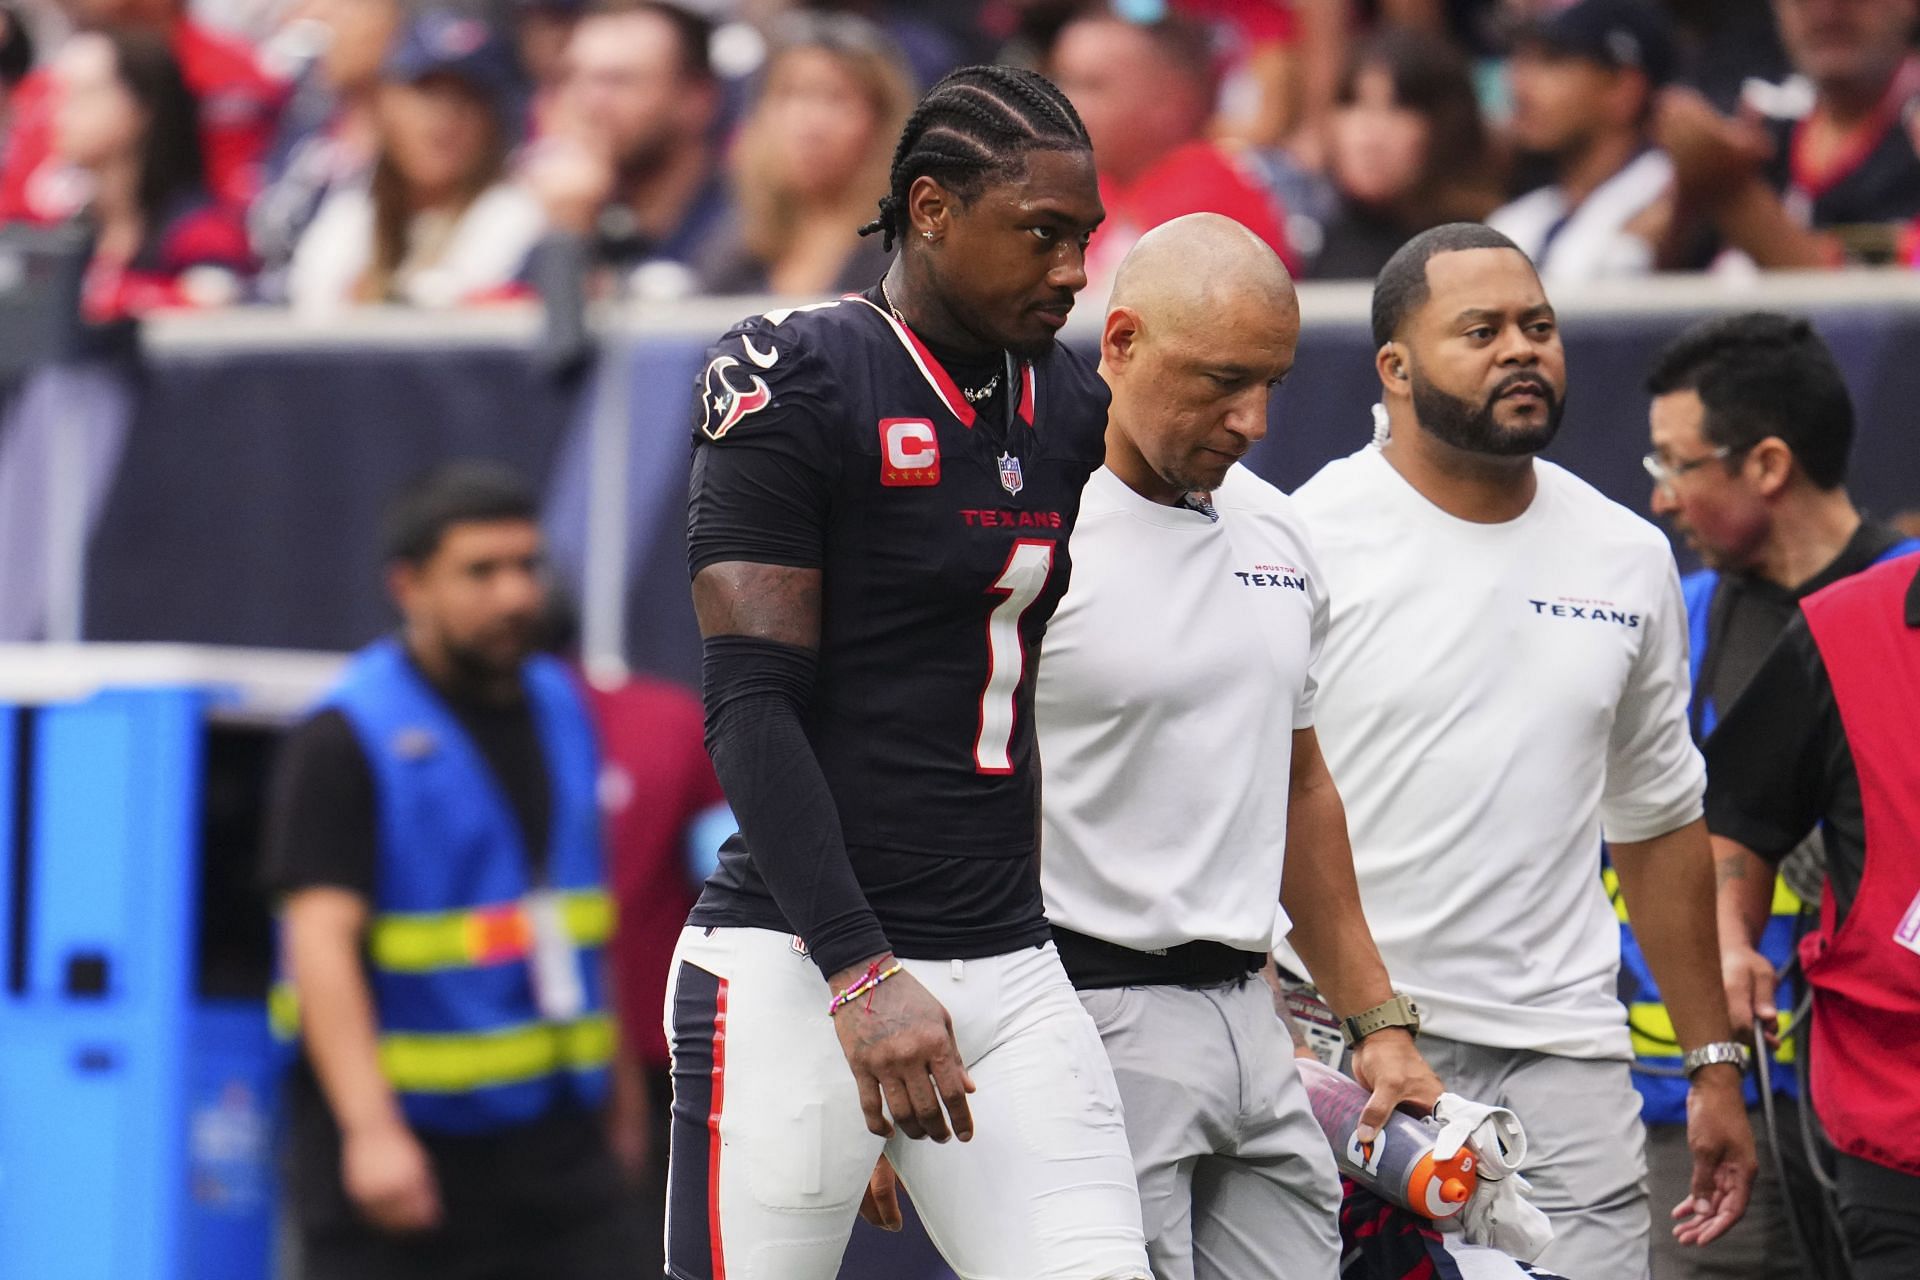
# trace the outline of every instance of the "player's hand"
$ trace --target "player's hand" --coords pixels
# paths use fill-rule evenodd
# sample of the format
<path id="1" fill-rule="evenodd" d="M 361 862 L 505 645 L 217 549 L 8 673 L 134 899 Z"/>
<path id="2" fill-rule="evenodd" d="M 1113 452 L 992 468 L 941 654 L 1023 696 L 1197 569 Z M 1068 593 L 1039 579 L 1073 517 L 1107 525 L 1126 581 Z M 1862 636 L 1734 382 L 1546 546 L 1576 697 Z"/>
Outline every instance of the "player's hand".
<path id="1" fill-rule="evenodd" d="M 952 1135 L 969 1141 L 974 1131 L 967 1098 L 975 1087 L 962 1062 L 947 1012 L 910 973 L 903 970 L 832 1016 L 839 1040 L 855 1078 L 869 1131 L 890 1137 L 895 1123 L 908 1138 L 946 1142 Z M 843 991 L 866 974 L 870 963 L 862 962 L 830 977 L 834 992 Z M 893 961 L 889 954 L 878 959 L 883 968 Z"/>
<path id="2" fill-rule="evenodd" d="M 1417 1050 L 1412 1036 L 1403 1028 L 1389 1027 L 1363 1038 L 1352 1053 L 1353 1077 L 1373 1092 L 1362 1112 L 1355 1135 L 1361 1142 L 1369 1141 L 1386 1123 L 1392 1112 L 1402 1104 L 1418 1115 L 1430 1112 L 1445 1088 Z"/>
<path id="3" fill-rule="evenodd" d="M 441 1208 L 437 1187 L 428 1158 L 415 1136 L 402 1124 L 392 1123 L 348 1132 L 343 1135 L 342 1180 L 348 1196 L 363 1215 L 377 1227 L 395 1234 L 426 1231 L 440 1224 Z"/>
<path id="4" fill-rule="evenodd" d="M 888 1159 L 883 1155 L 878 1160 L 871 1176 L 859 1209 L 860 1217 L 880 1229 L 891 1232 L 901 1231 L 903 1224 L 903 1216 L 899 1205 L 897 1177 Z"/>
<path id="5" fill-rule="evenodd" d="M 1750 946 L 1722 946 L 1723 979 L 1732 1025 L 1736 1038 L 1747 1041 L 1756 1022 L 1761 1027 L 1767 1046 L 1778 1048 L 1778 1015 L 1775 999 L 1779 975 L 1771 961 Z"/>
<path id="6" fill-rule="evenodd" d="M 1745 1211 L 1757 1170 L 1754 1139 L 1745 1106 L 1740 1069 L 1729 1063 L 1702 1067 L 1694 1076 L 1687 1098 L 1687 1142 L 1694 1158 L 1690 1195 L 1672 1210 L 1674 1238 L 1684 1245 L 1704 1245 L 1719 1237 L 1737 1222 Z"/>

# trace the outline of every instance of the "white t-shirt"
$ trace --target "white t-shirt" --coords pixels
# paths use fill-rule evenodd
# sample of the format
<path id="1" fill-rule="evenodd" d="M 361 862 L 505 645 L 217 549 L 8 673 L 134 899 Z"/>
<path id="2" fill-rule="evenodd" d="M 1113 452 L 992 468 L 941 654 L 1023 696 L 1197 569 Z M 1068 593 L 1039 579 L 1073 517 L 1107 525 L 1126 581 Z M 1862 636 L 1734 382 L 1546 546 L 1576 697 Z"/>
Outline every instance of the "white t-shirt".
<path id="1" fill-rule="evenodd" d="M 1644 152 L 1594 190 L 1576 207 L 1569 209 L 1564 189 L 1556 185 L 1539 188 L 1494 211 L 1485 222 L 1510 237 L 1532 259 L 1541 278 L 1552 284 L 1649 273 L 1654 267 L 1653 245 L 1625 228 L 1666 193 L 1673 181 L 1672 163 L 1665 152 L 1651 150 Z"/>
<path id="2" fill-rule="evenodd" d="M 1668 543 L 1654 527 L 1553 463 L 1535 462 L 1538 490 L 1527 512 L 1505 524 L 1473 524 L 1443 513 L 1408 484 L 1377 449 L 1370 447 L 1326 467 L 1294 495 L 1314 539 L 1334 608 L 1319 668 L 1318 735 L 1346 807 L 1365 912 L 1394 982 L 1426 1007 L 1426 1028 L 1451 1040 L 1590 1058 L 1628 1058 L 1631 1047 L 1616 989 L 1618 927 L 1599 878 L 1600 841 L 1646 841 L 1700 817 L 1705 769 L 1688 730 L 1688 643 L 1678 577 Z"/>
<path id="3" fill-rule="evenodd" d="M 1071 544 L 1072 583 L 1048 630 L 1038 668 L 1036 723 L 1042 766 L 1042 880 L 1049 917 L 1069 929 L 1143 951 L 1204 939 L 1259 953 L 1271 947 L 1282 872 L 1292 731 L 1313 725 L 1315 686 L 1311 666 L 1327 621 L 1326 595 L 1302 522 L 1286 495 L 1238 465 L 1212 496 L 1217 522 L 1196 510 L 1153 503 L 1103 467 L 1088 482 Z"/>
<path id="4" fill-rule="evenodd" d="M 409 230 L 410 254 L 396 273 L 396 291 L 407 304 L 424 307 L 451 307 L 511 283 L 546 225 L 542 206 L 525 190 L 505 182 L 488 188 L 457 216 L 431 211 L 416 215 Z M 321 317 L 354 305 L 354 288 L 372 260 L 374 248 L 374 210 L 371 195 L 364 187 L 335 192 L 325 200 L 295 249 L 287 280 L 288 301 L 297 312 Z"/>

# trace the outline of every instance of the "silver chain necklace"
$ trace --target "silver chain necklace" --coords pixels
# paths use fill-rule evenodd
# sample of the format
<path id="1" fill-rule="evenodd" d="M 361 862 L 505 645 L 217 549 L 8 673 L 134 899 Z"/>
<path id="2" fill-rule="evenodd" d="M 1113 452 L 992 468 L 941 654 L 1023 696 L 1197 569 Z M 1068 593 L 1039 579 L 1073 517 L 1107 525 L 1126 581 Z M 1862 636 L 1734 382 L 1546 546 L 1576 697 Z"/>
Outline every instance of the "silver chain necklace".
<path id="1" fill-rule="evenodd" d="M 999 387 L 1003 375 L 997 371 L 986 383 L 977 388 L 958 387 L 961 393 L 970 405 L 979 403 L 991 397 Z M 880 284 L 880 290 L 888 310 L 894 319 L 904 327 L 910 328 L 902 312 L 892 298 L 884 277 Z"/>

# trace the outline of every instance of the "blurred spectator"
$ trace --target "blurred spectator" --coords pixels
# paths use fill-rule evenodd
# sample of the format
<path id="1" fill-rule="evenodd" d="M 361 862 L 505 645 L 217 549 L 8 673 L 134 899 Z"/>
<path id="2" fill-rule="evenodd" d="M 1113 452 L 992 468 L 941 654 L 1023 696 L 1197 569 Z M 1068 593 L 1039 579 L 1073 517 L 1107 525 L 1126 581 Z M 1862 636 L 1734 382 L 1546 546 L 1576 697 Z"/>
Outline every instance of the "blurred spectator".
<path id="1" fill-rule="evenodd" d="M 83 313 L 90 322 L 104 323 L 164 307 L 223 303 L 235 298 L 250 255 L 237 213 L 213 200 L 206 191 L 194 99 L 165 40 L 149 31 L 126 29 L 77 34 L 58 52 L 50 70 L 56 89 L 50 157 L 77 178 L 97 239 L 83 287 Z"/>
<path id="2" fill-rule="evenodd" d="M 967 5 L 929 5 L 908 0 L 807 0 L 798 9 L 842 13 L 863 17 L 882 30 L 894 44 L 914 83 L 931 85 L 958 66 L 984 59 L 969 56 L 969 45 L 978 41 L 976 17 Z"/>
<path id="3" fill-rule="evenodd" d="M 369 186 L 330 195 L 296 249 L 289 279 L 289 297 L 296 310 L 317 314 L 354 304 L 397 303 L 440 308 L 483 299 L 510 287 L 543 225 L 539 203 L 505 177 L 505 158 L 517 116 L 513 106 L 519 84 L 510 50 L 487 23 L 451 12 L 434 12 L 415 19 L 388 61 L 377 101 L 379 148 Z"/>
<path id="4" fill-rule="evenodd" d="M 1498 202 L 1490 146 L 1466 62 L 1442 39 L 1414 29 L 1387 29 L 1361 46 L 1340 85 L 1331 126 L 1330 175 L 1339 197 L 1338 212 L 1323 230 L 1323 243 L 1310 271 L 1317 277 L 1372 279 L 1401 245 L 1417 233 L 1446 222 L 1481 219 Z"/>
<path id="5" fill-rule="evenodd" d="M 34 63 L 34 47 L 31 33 L 13 8 L 0 5 L 0 130 L 4 130 L 8 121 L 12 95 L 31 71 Z"/>
<path id="6" fill-rule="evenodd" d="M 198 103 L 198 120 L 208 188 L 218 198 L 243 207 L 259 187 L 259 171 L 286 89 L 262 71 L 250 49 L 200 26 L 186 16 L 186 0 L 70 0 L 73 13 L 82 28 L 131 27 L 145 29 L 168 40 L 186 85 Z M 44 68 L 27 76 L 11 100 L 12 115 L 0 170 L 0 221 L 57 223 L 74 213 L 85 199 L 84 186 L 51 152 L 56 85 Z"/>
<path id="7" fill-rule="evenodd" d="M 1324 129 L 1337 73 L 1345 65 L 1344 43 L 1350 0 L 1171 0 L 1170 11 L 1211 29 L 1220 86 L 1211 133 L 1253 147 L 1275 147 L 1310 124 Z M 1324 41 L 1330 36 L 1338 42 L 1329 46 Z"/>
<path id="8" fill-rule="evenodd" d="M 887 193 L 893 145 L 917 98 L 900 55 L 880 29 L 851 14 L 794 13 L 779 23 L 776 48 L 766 67 L 759 94 L 735 144 L 733 170 L 740 215 L 736 235 L 701 272 L 708 292 L 819 295 L 867 288 L 885 272 L 890 257 L 874 238 L 857 235 L 877 200 Z"/>
<path id="9" fill-rule="evenodd" d="M 1847 260 L 1885 262 L 1895 254 L 1902 227 L 1920 211 L 1920 62 L 1911 47 L 1920 6 L 1915 0 L 1775 0 L 1773 7 L 1783 43 L 1798 75 L 1783 85 L 1748 84 L 1742 119 L 1721 118 L 1698 94 L 1676 90 L 1662 102 L 1657 135 L 1674 160 L 1683 211 L 1711 226 L 1730 245 L 1767 268 L 1833 266 Z"/>
<path id="10" fill-rule="evenodd" d="M 584 9 L 583 0 L 511 0 L 510 11 L 514 46 L 532 92 L 528 110 L 528 136 L 536 138 L 546 133 L 566 76 L 566 51 Z"/>
<path id="11" fill-rule="evenodd" d="M 549 133 L 535 149 L 526 166 L 526 180 L 545 208 L 551 232 L 540 248 L 538 276 L 545 291 L 555 279 L 579 280 L 596 260 L 629 269 L 654 265 L 637 287 L 644 296 L 672 296 L 691 292 L 696 281 L 691 266 L 726 229 L 730 206 L 712 138 L 721 97 L 709 58 L 710 24 L 670 4 L 645 2 L 624 9 L 590 13 L 579 23 L 567 48 L 565 77 Z"/>
<path id="12" fill-rule="evenodd" d="M 1103 13 L 1077 19 L 1063 28 L 1050 57 L 1051 74 L 1079 112 L 1092 139 L 1107 221 L 1092 240 L 1087 259 L 1091 298 L 1103 298 L 1119 262 L 1143 233 L 1173 218 L 1195 212 L 1215 212 L 1238 220 L 1279 252 L 1291 268 L 1298 269 L 1277 199 L 1238 167 L 1231 156 L 1205 138 L 1218 88 L 1206 29 L 1176 16 L 1135 24 Z"/>
<path id="13" fill-rule="evenodd" d="M 1649 128 L 1655 93 L 1670 75 L 1674 53 L 1670 22 L 1653 0 L 1580 0 L 1568 8 L 1525 29 L 1509 67 L 1513 100 L 1512 133 L 1519 148 L 1550 159 L 1554 181 L 1493 212 L 1486 220 L 1526 251 L 1548 284 L 1649 272 L 1665 234 L 1672 166 L 1665 154 L 1651 146 Z"/>
<path id="14" fill-rule="evenodd" d="M 1756 78 L 1767 81 L 1784 80 L 1792 71 L 1780 42 L 1770 5 L 1759 0 L 1668 0 L 1667 7 L 1675 20 L 1678 51 L 1674 80 L 1698 90 L 1719 109 L 1732 110 L 1738 105 L 1745 82 Z"/>
<path id="15" fill-rule="evenodd" d="M 324 40 L 318 57 L 290 105 L 268 163 L 266 185 L 249 212 L 249 228 L 255 250 L 265 266 L 261 293 L 269 301 L 285 301 L 285 274 L 300 239 L 330 194 L 366 185 L 378 150 L 377 99 L 382 68 L 401 23 L 400 0 L 305 0 L 302 13 Z"/>
<path id="16" fill-rule="evenodd" d="M 596 736 L 575 679 L 560 661 L 534 652 L 545 589 L 536 503 L 519 477 L 489 464 L 454 463 L 419 481 L 390 512 L 385 533 L 388 588 L 401 615 L 401 630 L 362 649 L 316 711 L 291 733 L 279 757 L 269 807 L 265 880 L 281 904 L 283 968 L 292 990 L 279 992 L 280 1030 L 297 1030 L 302 1055 L 289 1080 L 289 1204 L 300 1235 L 304 1280 L 426 1280 L 430 1277 L 539 1276 L 544 1280 L 622 1280 L 637 1276 L 630 1206 L 603 1127 L 617 1055 L 603 955 L 614 920 L 603 864 Z M 643 1118 L 629 1111 L 615 1114 L 616 1128 Z"/>

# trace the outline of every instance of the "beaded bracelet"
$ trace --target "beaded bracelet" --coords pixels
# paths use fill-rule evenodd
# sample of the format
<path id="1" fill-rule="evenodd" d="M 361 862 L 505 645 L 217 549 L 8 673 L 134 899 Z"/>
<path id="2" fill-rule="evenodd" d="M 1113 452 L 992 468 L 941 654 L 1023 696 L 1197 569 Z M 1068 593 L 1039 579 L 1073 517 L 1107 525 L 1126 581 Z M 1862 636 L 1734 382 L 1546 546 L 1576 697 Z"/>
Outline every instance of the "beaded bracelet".
<path id="1" fill-rule="evenodd" d="M 833 1016 L 842 1008 L 858 999 L 863 995 L 867 996 L 867 1011 L 871 1010 L 872 993 L 879 985 L 902 971 L 903 967 L 897 960 L 884 970 L 876 960 L 869 965 L 865 974 L 832 999 L 829 1009 L 829 1017 Z"/>

